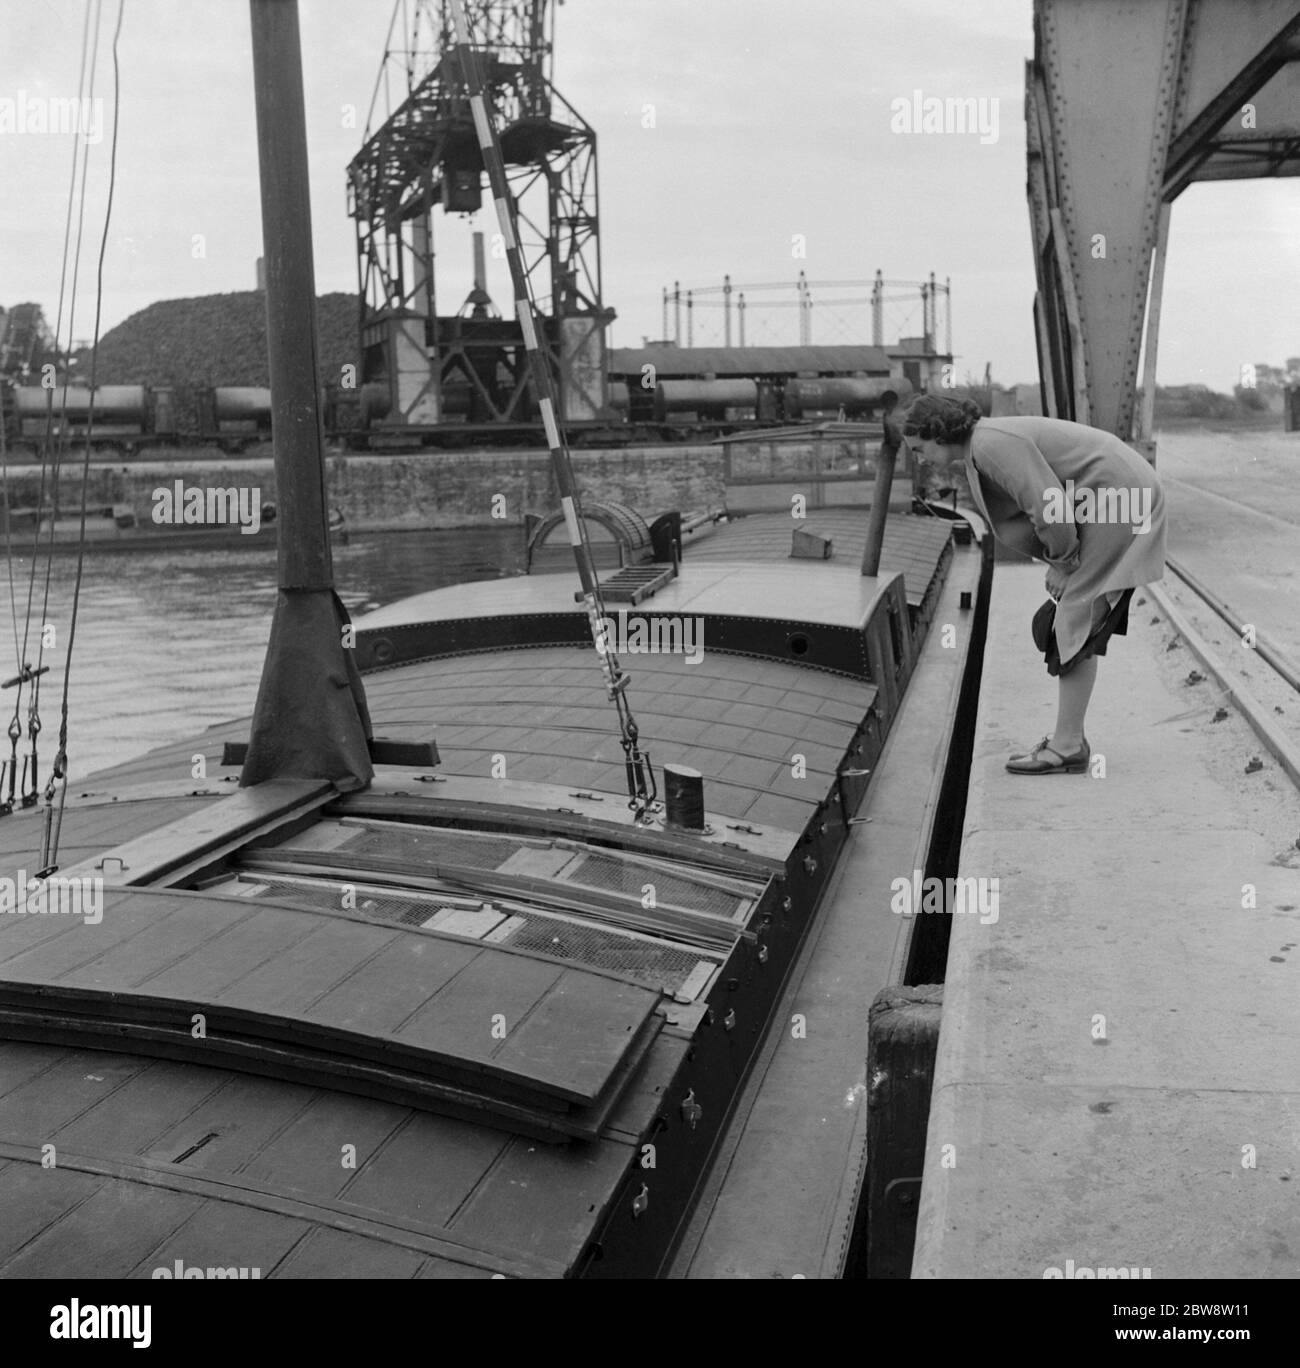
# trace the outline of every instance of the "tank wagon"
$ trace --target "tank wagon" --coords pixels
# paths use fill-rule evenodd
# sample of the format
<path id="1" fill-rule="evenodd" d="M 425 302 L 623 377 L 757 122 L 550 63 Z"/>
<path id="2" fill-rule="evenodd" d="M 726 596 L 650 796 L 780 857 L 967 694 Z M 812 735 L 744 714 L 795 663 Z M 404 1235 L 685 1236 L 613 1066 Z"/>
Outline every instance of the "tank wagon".
<path id="1" fill-rule="evenodd" d="M 912 384 L 896 369 L 884 348 L 864 346 L 827 347 L 691 348 L 656 346 L 637 349 L 615 349 L 611 354 L 610 406 L 634 426 L 658 425 L 678 431 L 703 429 L 723 433 L 747 427 L 835 418 L 860 419 L 876 417 L 881 407 L 912 394 Z"/>
<path id="2" fill-rule="evenodd" d="M 10 390 L 2 409 L 7 444 L 34 452 L 48 433 L 78 443 L 85 438 L 90 425 L 93 446 L 129 453 L 150 446 L 196 442 L 234 452 L 270 433 L 271 417 L 270 389 L 262 387 L 201 386 L 197 391 L 198 431 L 185 431 L 180 423 L 175 388 L 167 385 L 98 385 L 93 392 L 89 386 L 69 386 L 66 391 L 35 386 L 18 386 Z"/>
<path id="3" fill-rule="evenodd" d="M 911 396 L 913 384 L 894 368 L 885 350 L 876 347 L 686 348 L 661 346 L 611 351 L 604 416 L 570 425 L 577 444 L 610 445 L 704 439 L 748 429 L 838 418 L 869 419 L 894 400 Z M 93 419 L 92 445 L 128 454 L 158 445 L 212 445 L 234 453 L 271 434 L 270 389 L 250 386 L 196 386 L 183 404 L 175 386 L 143 384 L 97 386 L 92 414 L 89 387 L 73 386 L 66 392 L 22 385 L 2 394 L 6 443 L 35 452 L 47 431 L 82 442 Z M 431 426 L 390 423 L 386 386 L 370 383 L 355 391 L 326 385 L 323 404 L 328 437 L 357 448 L 461 447 L 469 445 L 542 444 L 544 432 L 536 406 L 527 395 L 517 422 L 486 420 L 469 385 L 444 387 L 442 421 Z M 182 422 L 183 407 L 196 416 Z"/>

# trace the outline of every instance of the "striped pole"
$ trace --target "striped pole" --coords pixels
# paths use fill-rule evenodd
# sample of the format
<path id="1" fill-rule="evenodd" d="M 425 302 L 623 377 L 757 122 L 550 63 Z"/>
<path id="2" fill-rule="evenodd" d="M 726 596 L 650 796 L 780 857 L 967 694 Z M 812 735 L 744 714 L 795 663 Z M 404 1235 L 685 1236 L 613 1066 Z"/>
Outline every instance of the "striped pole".
<path id="1" fill-rule="evenodd" d="M 604 606 L 582 518 L 580 501 L 570 455 L 557 421 L 556 394 L 550 367 L 540 344 L 538 321 L 519 246 L 515 208 L 507 182 L 504 161 L 473 51 L 463 0 L 449 0 L 460 64 L 509 267 L 516 306 L 568 533 L 579 575 L 584 606 L 610 699 L 615 702 L 620 724 L 631 805 L 642 815 L 657 794 L 649 758 L 638 749 L 638 730 L 624 695 L 630 679 L 623 671 L 605 627 Z"/>

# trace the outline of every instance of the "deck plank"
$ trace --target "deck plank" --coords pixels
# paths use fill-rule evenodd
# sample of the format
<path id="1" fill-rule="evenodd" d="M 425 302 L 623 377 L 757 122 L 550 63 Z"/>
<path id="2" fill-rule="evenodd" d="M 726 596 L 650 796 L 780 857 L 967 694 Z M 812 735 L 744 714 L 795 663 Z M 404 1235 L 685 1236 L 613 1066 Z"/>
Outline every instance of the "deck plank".
<path id="1" fill-rule="evenodd" d="M 436 736 L 442 758 L 439 773 L 489 778 L 503 755 L 508 778 L 614 793 L 625 789 L 622 753 L 608 700 L 589 649 L 562 646 L 532 648 L 419 662 L 366 677 L 367 697 L 375 729 L 394 738 Z M 788 767 L 790 755 L 816 744 L 842 755 L 855 728 L 876 699 L 876 688 L 867 681 L 806 669 L 792 663 L 707 652 L 694 666 L 680 656 L 630 655 L 624 662 L 632 679 L 630 696 L 644 744 L 658 765 L 669 760 L 696 768 L 705 776 L 707 811 L 733 821 L 755 821 L 762 790 L 749 784 L 721 783 L 721 770 L 738 754 Z M 178 754 L 219 753 L 221 728 L 193 743 L 157 752 L 149 765 L 142 761 L 100 777 L 101 783 L 147 782 L 174 771 Z M 791 832 L 800 832 L 826 789 L 762 804 L 772 825 Z"/>
<path id="2" fill-rule="evenodd" d="M 221 1086 L 183 1113 L 140 1152 L 142 1157 L 163 1164 L 176 1164 L 186 1172 L 236 1172 L 308 1107 L 312 1095 L 309 1090 L 288 1089 L 276 1081 L 239 1074 L 224 1073 Z"/>
<path id="3" fill-rule="evenodd" d="M 345 1146 L 354 1146 L 358 1164 L 363 1164 L 387 1142 L 410 1115 L 406 1108 L 343 1094 L 315 1093 L 307 1107 L 242 1166 L 241 1175 L 248 1181 L 301 1193 L 319 1200 L 340 1200 L 358 1170 L 344 1167 Z"/>
<path id="4" fill-rule="evenodd" d="M 42 1144 L 92 1108 L 118 1085 L 127 1081 L 136 1072 L 136 1062 L 119 1055 L 107 1057 L 93 1050 L 61 1050 L 57 1062 L 0 1096 L 0 1140 L 20 1141 L 29 1136 L 38 1137 Z"/>
<path id="5" fill-rule="evenodd" d="M 154 1187 L 101 1180 L 98 1189 L 76 1208 L 75 1219 L 54 1221 L 0 1266 L 0 1276 L 7 1278 L 53 1278 L 63 1280 L 73 1268 L 102 1276 L 120 1276 L 145 1260 L 158 1244 L 160 1231 L 169 1235 L 184 1225 L 201 1207 L 203 1199 Z M 56 1178 L 38 1170 L 39 1181 L 63 1183 L 68 1175 L 60 1173 Z"/>
<path id="6" fill-rule="evenodd" d="M 546 1077 L 577 1099 L 597 1095 L 626 1053 L 640 1023 L 635 1023 L 637 986 L 614 979 L 595 981 L 573 969 L 564 971 L 515 1029 L 509 1031 L 495 1061 L 536 1078 Z"/>
<path id="7" fill-rule="evenodd" d="M 394 933 L 389 943 L 375 956 L 365 961 L 314 1001 L 304 1014 L 309 1021 L 343 1030 L 380 1034 L 394 1032 L 415 1012 L 467 967 L 479 953 L 474 945 Z"/>
<path id="8" fill-rule="evenodd" d="M 111 913 L 98 927 L 81 927 L 51 942 L 44 939 L 0 966 L 0 1003 L 28 1013 L 36 1006 L 84 1022 L 88 1039 L 103 1040 L 109 1022 L 188 1025 L 194 1013 L 205 1013 L 214 1032 L 270 1046 L 303 1043 L 482 1091 L 514 1090 L 543 1104 L 543 1094 L 590 1105 L 610 1082 L 658 1002 L 658 991 L 577 967 L 566 968 L 519 953 L 398 925 L 334 918 L 350 930 L 332 934 L 320 957 L 302 953 L 326 922 L 320 913 L 217 896 L 140 890 L 113 894 Z M 503 1049 L 492 1019 L 500 1012 L 509 1032 L 529 1017 L 562 978 L 564 985 L 520 1042 Z M 595 1042 L 589 1055 L 574 1052 L 574 1042 L 589 1034 Z M 42 919 L 24 918 L 16 937 Z"/>
<path id="9" fill-rule="evenodd" d="M 517 1141 L 510 1145 L 454 1218 L 451 1228 L 459 1238 L 517 1249 L 530 1257 L 569 1264 L 579 1256 L 591 1227 L 592 1209 L 601 1210 L 619 1186 L 627 1161 L 627 1147 L 618 1144 L 572 1147 L 558 1151 Z"/>
<path id="10" fill-rule="evenodd" d="M 64 1168 L 46 1169 L 34 1164 L 8 1161 L 0 1169 L 0 1205 L 4 1218 L 0 1231 L 0 1277 L 10 1277 L 9 1260 L 44 1231 L 65 1220 L 104 1186 L 106 1180 L 101 1177 Z M 66 1279 L 70 1268 L 82 1268 L 79 1263 L 70 1263 L 66 1268 L 51 1275 Z"/>
<path id="11" fill-rule="evenodd" d="M 286 974 L 284 965 L 279 958 L 273 959 L 248 973 L 225 992 L 224 1001 L 233 1008 L 308 1015 L 313 1004 L 322 999 L 346 978 L 359 972 L 358 961 L 364 952 L 375 958 L 376 946 L 355 923 L 341 918 L 325 917 L 293 947 L 292 974 Z M 384 954 L 382 944 L 377 954 Z"/>
<path id="12" fill-rule="evenodd" d="M 533 1159 L 535 1177 L 569 1168 L 571 1154 L 626 1153 L 626 1142 L 601 1141 L 569 1151 L 421 1112 L 291 1084 L 251 1081 L 218 1066 L 154 1064 L 112 1052 L 59 1050 L 28 1043 L 0 1042 L 0 1077 L 38 1079 L 49 1073 L 52 1052 L 61 1055 L 66 1067 L 46 1082 L 82 1114 L 82 1122 L 57 1133 L 59 1165 L 43 1170 L 39 1145 L 48 1140 L 48 1113 L 18 1104 L 7 1114 L 15 1126 L 0 1126 L 0 1144 L 16 1146 L 0 1158 L 0 1268 L 30 1240 L 56 1224 L 63 1226 L 63 1244 L 42 1254 L 43 1270 L 79 1243 L 83 1224 L 95 1227 L 83 1245 L 95 1254 L 94 1275 L 148 1277 L 154 1267 L 171 1265 L 178 1256 L 188 1265 L 260 1265 L 263 1277 L 294 1276 L 303 1264 L 279 1265 L 277 1251 L 298 1246 L 308 1230 L 335 1230 L 420 1256 L 419 1277 L 487 1276 L 500 1268 L 556 1276 L 564 1266 L 513 1252 L 513 1241 L 495 1245 L 484 1235 L 449 1231 L 437 1216 L 454 1217 L 495 1170 L 506 1147 L 518 1146 Z M 102 1207 L 78 1205 L 100 1192 L 124 1204 L 137 1190 L 178 1192 L 192 1206 L 178 1215 L 169 1203 L 151 1203 L 144 1219 L 155 1238 L 110 1250 L 98 1232 L 107 1224 Z M 134 1135 L 126 1123 L 132 1101 L 159 1112 Z M 351 1265 L 317 1260 L 311 1265 L 320 1276 L 358 1273 Z M 344 1168 L 342 1145 L 356 1144 L 359 1169 Z M 158 1140 L 135 1143 L 162 1120 L 164 1133 Z M 596 1166 L 616 1180 L 618 1165 L 610 1159 Z M 438 1155 L 439 1180 L 429 1180 L 431 1155 Z M 154 1088 L 147 1100 L 135 1089 L 147 1078 Z M 116 1108 L 118 1126 L 96 1126 Z M 280 1105 L 266 1106 L 269 1093 L 279 1094 Z M 66 1267 L 90 1270 L 76 1257 Z M 206 1135 L 202 1149 L 186 1153 Z M 97 1068 L 98 1083 L 85 1077 Z"/>
<path id="13" fill-rule="evenodd" d="M 95 987 L 110 987 L 112 970 L 116 968 L 120 987 L 136 989 L 153 997 L 172 997 L 186 1001 L 209 1002 L 223 1001 L 226 991 L 252 972 L 272 965 L 279 966 L 281 981 L 291 983 L 296 980 L 296 950 L 315 928 L 312 924 L 277 916 L 270 908 L 252 909 L 252 913 L 223 931 L 210 915 L 210 910 L 200 905 L 189 916 L 209 923 L 210 936 L 191 946 L 178 946 L 179 953 L 163 968 L 140 974 L 130 962 L 108 959 L 100 963 Z M 163 939 L 164 929 L 159 929 L 158 939 Z"/>
<path id="14" fill-rule="evenodd" d="M 344 1190 L 347 1201 L 385 1211 L 404 1211 L 425 1224 L 445 1226 L 487 1172 L 513 1140 L 509 1135 L 447 1118 L 415 1114 L 377 1152 L 367 1156 L 359 1154 L 360 1167 Z M 438 1155 L 437 1166 L 429 1164 L 429 1155 Z"/>
<path id="15" fill-rule="evenodd" d="M 339 1268 L 347 1268 L 350 1277 L 363 1278 L 410 1279 L 416 1277 L 429 1257 L 418 1251 L 405 1249 L 370 1238 L 336 1230 L 316 1229 L 296 1247 L 276 1270 L 276 1276 L 285 1278 L 314 1279 L 338 1276 Z M 466 1269 L 464 1276 L 474 1276 L 473 1270 Z"/>
<path id="16" fill-rule="evenodd" d="M 533 1061 L 504 1053 L 503 1043 L 539 1005 L 564 972 L 555 964 L 525 959 L 505 964 L 489 954 L 480 953 L 449 983 L 433 994 L 393 1032 L 398 1038 L 413 1045 L 452 1051 L 461 1059 L 485 1065 L 491 1063 L 530 1078 L 549 1091 L 562 1091 L 576 1099 L 589 1100 L 599 1090 L 568 1089 L 569 1071 L 554 1068 L 550 1059 L 542 1055 L 534 1069 Z M 584 1000 L 572 1004 L 582 1025 L 591 1023 Z M 603 982 L 584 974 L 586 991 L 595 992 Z M 610 1061 L 600 1085 L 612 1070 L 617 1061 Z M 506 1034 L 494 1036 L 494 1029 Z"/>
<path id="17" fill-rule="evenodd" d="M 208 1200 L 202 1201 L 195 1213 L 125 1275 L 132 1277 L 151 1279 L 156 1269 L 168 1269 L 174 1279 L 177 1260 L 185 1268 L 245 1270 L 244 1277 L 264 1279 L 312 1233 L 313 1227 L 305 1221 L 241 1205 Z"/>
<path id="18" fill-rule="evenodd" d="M 221 1077 L 166 1061 L 134 1058 L 127 1076 L 52 1134 L 51 1139 L 58 1149 L 76 1152 L 100 1151 L 140 1154 L 147 1152 L 182 1116 L 208 1102 L 220 1085 Z M 94 1081 L 83 1073 L 79 1087 L 89 1095 L 95 1087 Z M 100 1055 L 99 1062 L 107 1063 L 108 1056 Z"/>

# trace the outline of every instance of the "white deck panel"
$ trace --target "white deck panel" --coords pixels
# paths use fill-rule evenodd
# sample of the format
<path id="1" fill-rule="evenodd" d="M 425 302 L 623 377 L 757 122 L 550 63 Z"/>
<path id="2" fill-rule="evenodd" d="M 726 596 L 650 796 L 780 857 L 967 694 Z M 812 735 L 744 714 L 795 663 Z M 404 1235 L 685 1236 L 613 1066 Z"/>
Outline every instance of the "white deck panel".
<path id="1" fill-rule="evenodd" d="M 625 604 L 607 603 L 612 614 L 622 607 L 635 614 L 720 614 L 758 619 L 792 620 L 821 625 L 861 627 L 881 593 L 898 576 L 864 577 L 842 564 L 799 562 L 789 564 L 717 563 L 684 566 L 681 575 L 634 609 Z M 443 588 L 402 600 L 356 619 L 359 630 L 468 618 L 580 611 L 574 596 L 578 588 L 576 572 L 511 578 Z"/>

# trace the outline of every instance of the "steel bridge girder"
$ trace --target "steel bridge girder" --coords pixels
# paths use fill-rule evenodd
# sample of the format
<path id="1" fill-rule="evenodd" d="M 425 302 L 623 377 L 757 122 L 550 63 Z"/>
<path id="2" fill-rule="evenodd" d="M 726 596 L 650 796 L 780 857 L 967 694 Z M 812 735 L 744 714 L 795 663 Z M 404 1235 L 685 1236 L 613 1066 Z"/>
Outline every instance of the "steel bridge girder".
<path id="1" fill-rule="evenodd" d="M 1026 107 L 1029 205 L 1038 283 L 1034 317 L 1045 393 L 1050 410 L 1131 437 L 1152 261 L 1163 206 L 1193 180 L 1300 173 L 1300 5 L 1294 0 L 1248 0 L 1232 5 L 1202 0 L 1035 0 L 1035 59 L 1027 68 Z"/>

